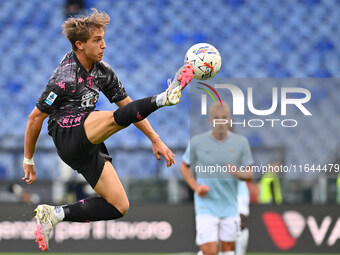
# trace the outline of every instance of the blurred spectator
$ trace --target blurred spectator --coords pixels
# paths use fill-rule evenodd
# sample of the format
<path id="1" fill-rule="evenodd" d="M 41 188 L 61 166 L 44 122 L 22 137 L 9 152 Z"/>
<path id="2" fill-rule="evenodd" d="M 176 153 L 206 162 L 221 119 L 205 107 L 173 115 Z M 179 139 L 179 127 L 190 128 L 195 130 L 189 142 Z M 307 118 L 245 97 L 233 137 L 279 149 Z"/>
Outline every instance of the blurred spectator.
<path id="1" fill-rule="evenodd" d="M 71 16 L 76 16 L 82 14 L 82 11 L 83 13 L 85 7 L 84 2 L 83 0 L 66 0 L 65 9 L 65 18 L 67 18 Z"/>
<path id="2" fill-rule="evenodd" d="M 1 191 L 0 194 L 0 202 L 22 202 L 27 203 L 29 202 L 38 203 L 40 199 L 38 195 L 37 194 L 33 194 L 24 190 L 24 188 L 18 184 L 9 184 L 9 185 L 6 191 Z"/>
<path id="3" fill-rule="evenodd" d="M 273 203 L 277 205 L 283 204 L 282 203 L 282 197 L 280 181 L 278 175 L 281 163 L 277 160 L 273 160 L 275 161 L 272 161 L 268 170 L 262 177 L 260 181 L 260 190 L 259 203 L 265 204 L 269 204 Z"/>

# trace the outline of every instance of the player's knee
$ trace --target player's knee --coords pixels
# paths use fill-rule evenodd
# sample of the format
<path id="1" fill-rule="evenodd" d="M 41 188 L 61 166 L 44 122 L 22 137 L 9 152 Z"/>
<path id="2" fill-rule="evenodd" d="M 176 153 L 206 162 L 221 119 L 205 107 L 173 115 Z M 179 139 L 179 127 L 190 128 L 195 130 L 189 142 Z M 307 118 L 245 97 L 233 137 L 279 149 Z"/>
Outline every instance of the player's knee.
<path id="1" fill-rule="evenodd" d="M 216 251 L 210 250 L 207 251 L 202 253 L 205 255 L 217 255 L 218 254 L 216 249 Z"/>
<path id="2" fill-rule="evenodd" d="M 124 215 L 128 212 L 130 205 L 128 200 L 123 204 L 122 204 L 120 209 L 118 209 L 122 214 L 123 215 Z"/>
<path id="3" fill-rule="evenodd" d="M 218 252 L 217 247 L 209 247 L 201 249 L 204 255 L 216 255 Z"/>
<path id="4" fill-rule="evenodd" d="M 129 209 L 130 205 L 128 200 L 127 198 L 123 201 L 119 201 L 119 202 L 116 200 L 112 201 L 108 201 L 111 205 L 115 207 L 123 216 L 126 214 Z"/>
<path id="5" fill-rule="evenodd" d="M 120 108 L 113 112 L 114 122 L 120 126 L 124 127 L 124 128 L 129 126 L 133 121 L 129 118 L 127 118 L 131 116 L 124 114 L 126 112 Z"/>

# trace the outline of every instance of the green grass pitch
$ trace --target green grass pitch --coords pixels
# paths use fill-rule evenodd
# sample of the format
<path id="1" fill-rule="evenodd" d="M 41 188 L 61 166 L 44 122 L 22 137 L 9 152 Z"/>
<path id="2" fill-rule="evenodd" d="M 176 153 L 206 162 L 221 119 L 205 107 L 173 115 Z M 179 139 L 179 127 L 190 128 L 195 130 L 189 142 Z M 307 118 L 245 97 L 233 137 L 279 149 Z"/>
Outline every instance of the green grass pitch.
<path id="1" fill-rule="evenodd" d="M 47 252 L 46 255 L 70 255 L 74 254 L 83 255 L 177 255 L 195 255 L 195 253 L 53 253 Z M 275 253 L 278 255 L 340 255 L 340 253 L 329 253 L 325 254 L 317 253 Z M 10 253 L 12 252 L 6 253 L 0 252 L 0 255 L 35 255 L 38 253 L 42 254 L 41 252 L 33 253 Z M 274 255 L 276 254 L 270 253 L 247 253 L 247 255 Z"/>

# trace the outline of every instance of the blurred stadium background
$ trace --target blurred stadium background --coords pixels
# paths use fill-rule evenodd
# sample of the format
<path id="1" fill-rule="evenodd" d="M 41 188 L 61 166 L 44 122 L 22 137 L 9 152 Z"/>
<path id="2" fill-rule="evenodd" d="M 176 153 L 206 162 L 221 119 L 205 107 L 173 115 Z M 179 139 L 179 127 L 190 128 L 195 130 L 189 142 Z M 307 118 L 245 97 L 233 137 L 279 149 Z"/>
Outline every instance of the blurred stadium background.
<path id="1" fill-rule="evenodd" d="M 111 22 L 106 32 L 107 49 L 104 58 L 114 69 L 132 99 L 137 99 L 160 92 L 167 87 L 167 81 L 182 64 L 185 52 L 192 45 L 199 42 L 207 42 L 219 49 L 223 62 L 218 78 L 338 78 L 340 74 L 340 1 L 334 0 L 216 0 L 212 1 L 158 0 L 86 0 L 82 1 L 44 0 L 0 0 L 0 51 L 2 55 L 0 62 L 0 111 L 2 118 L 0 126 L 0 201 L 6 206 L 11 202 L 19 204 L 28 202 L 64 203 L 76 200 L 91 193 L 82 180 L 71 173 L 59 160 L 51 140 L 47 133 L 46 122 L 39 138 L 35 160 L 37 166 L 38 182 L 32 186 L 21 185 L 24 131 L 27 118 L 54 69 L 64 54 L 72 48 L 61 32 L 61 25 L 73 8 L 66 4 L 73 2 L 82 3 L 79 13 L 83 13 L 93 7 L 110 14 Z M 115 167 L 126 189 L 132 204 L 156 204 L 163 203 L 176 205 L 191 204 L 191 194 L 183 182 L 179 170 L 179 162 L 190 138 L 189 114 L 190 110 L 189 90 L 185 90 L 181 103 L 175 108 L 165 109 L 152 115 L 149 119 L 155 130 L 176 155 L 177 164 L 168 170 L 163 162 L 154 160 L 149 140 L 135 128 L 131 127 L 108 139 L 106 143 L 111 152 Z M 336 83 L 331 86 L 311 86 L 315 121 L 302 124 L 304 128 L 292 135 L 287 130 L 235 130 L 249 137 L 257 162 L 269 162 L 268 154 L 284 163 L 317 162 L 323 164 L 340 162 L 340 134 L 338 113 L 340 109 L 339 88 Z M 315 173 L 307 176 L 280 176 L 285 210 L 302 204 L 308 207 L 301 209 L 306 217 L 310 216 L 306 210 L 319 210 L 330 203 L 336 209 L 337 192 L 336 173 L 328 176 Z M 256 176 L 252 189 L 252 208 L 256 208 L 258 186 L 256 185 L 261 176 Z M 97 105 L 99 109 L 115 109 L 102 95 Z M 340 227 L 333 222 L 337 219 L 335 212 L 326 236 Z M 319 213 L 317 227 L 321 225 L 326 214 Z M 9 220 L 9 216 L 0 211 L 1 221 Z M 329 246 L 321 242 L 325 253 Z M 278 210 L 273 206 L 263 210 Z M 259 250 L 254 246 L 253 252 L 267 250 Z M 306 242 L 314 242 L 310 236 Z M 334 245 L 340 247 L 338 240 Z"/>

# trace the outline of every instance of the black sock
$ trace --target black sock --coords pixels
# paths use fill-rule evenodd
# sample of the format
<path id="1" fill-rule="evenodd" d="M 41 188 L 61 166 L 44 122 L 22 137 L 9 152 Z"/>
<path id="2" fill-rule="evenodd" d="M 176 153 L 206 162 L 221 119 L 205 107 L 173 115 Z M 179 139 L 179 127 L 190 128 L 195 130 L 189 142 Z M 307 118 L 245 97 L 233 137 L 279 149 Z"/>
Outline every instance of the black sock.
<path id="1" fill-rule="evenodd" d="M 152 96 L 134 101 L 118 109 L 113 113 L 115 122 L 119 125 L 127 127 L 128 126 L 132 123 L 137 122 L 142 120 L 159 108 L 156 103 L 156 96 Z"/>
<path id="2" fill-rule="evenodd" d="M 81 222 L 97 221 L 104 220 L 110 220 L 120 218 L 123 216 L 121 212 L 118 211 L 115 207 L 110 204 L 104 199 L 101 197 L 92 197 L 79 201 L 75 203 L 63 206 L 64 211 L 65 213 L 65 217 L 62 221 Z"/>

